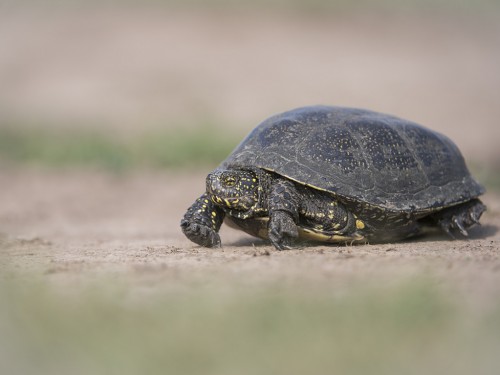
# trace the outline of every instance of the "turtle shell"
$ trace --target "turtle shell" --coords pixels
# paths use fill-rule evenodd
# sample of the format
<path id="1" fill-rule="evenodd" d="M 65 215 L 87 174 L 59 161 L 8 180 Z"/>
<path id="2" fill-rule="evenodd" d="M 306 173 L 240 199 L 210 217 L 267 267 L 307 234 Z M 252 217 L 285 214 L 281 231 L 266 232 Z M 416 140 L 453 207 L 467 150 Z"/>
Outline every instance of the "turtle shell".
<path id="1" fill-rule="evenodd" d="M 472 178 L 457 146 L 447 137 L 415 123 L 392 116 L 362 109 L 322 106 L 315 106 L 296 109 L 273 116 L 261 123 L 245 138 L 218 168 L 233 168 L 251 169 L 259 168 L 274 172 L 302 184 L 333 193 L 337 196 L 395 211 L 421 211 L 437 209 L 467 201 L 484 193 L 484 188 Z"/>

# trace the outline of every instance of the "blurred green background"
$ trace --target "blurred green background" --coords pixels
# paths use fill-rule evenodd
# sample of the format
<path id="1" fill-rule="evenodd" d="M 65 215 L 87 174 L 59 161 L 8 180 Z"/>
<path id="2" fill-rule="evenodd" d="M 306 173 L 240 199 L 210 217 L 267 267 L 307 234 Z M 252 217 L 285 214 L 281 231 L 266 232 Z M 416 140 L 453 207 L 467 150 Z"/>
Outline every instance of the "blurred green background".
<path id="1" fill-rule="evenodd" d="M 55 1 L 41 2 L 32 1 L 2 2 L 0 16 L 0 162 L 5 165 L 96 166 L 111 169 L 146 167 L 182 168 L 199 165 L 207 169 L 217 164 L 248 131 L 265 118 L 280 111 L 311 104 L 327 104 L 369 108 L 410 119 L 447 134 L 458 144 L 474 169 L 484 177 L 497 173 L 500 157 L 496 143 L 500 136 L 498 125 L 500 93 L 499 2 L 490 0 L 463 1 L 324 1 L 280 0 L 249 2 L 224 0 L 214 1 Z"/>
<path id="2" fill-rule="evenodd" d="M 228 291 L 227 284 L 218 282 L 208 287 L 205 282 L 173 291 L 157 291 L 135 299 L 129 295 L 134 282 L 111 279 L 105 289 L 100 283 L 85 290 L 56 292 L 32 279 L 21 286 L 9 282 L 0 286 L 0 370 L 4 374 L 240 374 L 278 375 L 301 374 L 444 374 L 495 374 L 498 370 L 498 354 L 500 331 L 500 306 L 481 312 L 451 302 L 451 296 L 438 288 L 429 280 L 409 277 L 392 286 L 370 285 L 353 285 L 343 294 L 317 284 L 287 286 L 281 285 L 262 285 L 250 287 L 241 281 L 234 283 Z"/>
<path id="3" fill-rule="evenodd" d="M 0 171 L 36 168 L 61 170 L 95 169 L 114 172 L 145 170 L 161 171 L 208 170 L 219 163 L 253 126 L 272 114 L 302 105 L 327 104 L 368 108 L 401 116 L 447 134 L 459 145 L 476 176 L 492 190 L 500 187 L 500 125 L 500 7 L 497 0 L 328 1 L 324 0 L 218 1 L 59 1 L 4 1 L 0 3 Z M 496 299 L 485 309 L 461 305 L 461 296 L 437 285 L 431 276 L 403 277 L 389 287 L 384 281 L 339 288 L 341 296 L 332 283 L 282 280 L 256 285 L 238 284 L 242 277 L 221 268 L 174 270 L 182 279 L 149 281 L 134 273 L 120 277 L 85 274 L 53 277 L 5 266 L 9 259 L 0 258 L 0 288 L 0 374 L 123 374 L 152 373 L 183 374 L 434 374 L 498 374 L 500 307 Z M 8 249 L 10 240 L 0 236 L 0 249 Z M 138 300 L 129 294 L 140 289 Z"/>

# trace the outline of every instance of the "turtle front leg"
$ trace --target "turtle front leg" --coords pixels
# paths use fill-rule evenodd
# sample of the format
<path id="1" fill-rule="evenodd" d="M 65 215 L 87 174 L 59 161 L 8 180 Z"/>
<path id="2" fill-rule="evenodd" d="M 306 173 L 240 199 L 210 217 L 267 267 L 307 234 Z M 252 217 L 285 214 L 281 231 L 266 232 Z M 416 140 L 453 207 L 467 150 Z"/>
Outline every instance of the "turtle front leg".
<path id="1" fill-rule="evenodd" d="M 278 250 L 290 249 L 293 242 L 298 236 L 298 231 L 296 223 L 298 222 L 298 208 L 299 202 L 296 189 L 291 181 L 280 180 L 272 185 L 269 197 L 269 215 L 270 219 L 268 225 L 268 235 L 271 242 Z"/>
<path id="2" fill-rule="evenodd" d="M 209 199 L 207 194 L 204 194 L 197 199 L 191 207 L 189 207 L 180 224 L 183 232 L 187 238 L 199 245 L 211 248 L 221 246 L 221 241 L 218 233 L 224 218 L 225 213 L 222 209 L 218 207 Z"/>

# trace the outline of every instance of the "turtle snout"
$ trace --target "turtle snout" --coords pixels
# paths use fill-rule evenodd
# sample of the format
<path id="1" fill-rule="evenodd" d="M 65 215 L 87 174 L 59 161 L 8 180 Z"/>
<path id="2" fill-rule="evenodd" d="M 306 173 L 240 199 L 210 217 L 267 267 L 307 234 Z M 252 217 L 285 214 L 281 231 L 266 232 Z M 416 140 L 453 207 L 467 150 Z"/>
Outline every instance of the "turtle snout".
<path id="1" fill-rule="evenodd" d="M 206 179 L 206 190 L 208 193 L 212 193 L 212 192 L 211 175 L 209 174 Z"/>
<path id="2" fill-rule="evenodd" d="M 208 193 L 217 195 L 217 193 L 220 193 L 219 183 L 219 179 L 217 177 L 214 173 L 211 173 L 207 176 L 206 181 L 206 190 Z"/>

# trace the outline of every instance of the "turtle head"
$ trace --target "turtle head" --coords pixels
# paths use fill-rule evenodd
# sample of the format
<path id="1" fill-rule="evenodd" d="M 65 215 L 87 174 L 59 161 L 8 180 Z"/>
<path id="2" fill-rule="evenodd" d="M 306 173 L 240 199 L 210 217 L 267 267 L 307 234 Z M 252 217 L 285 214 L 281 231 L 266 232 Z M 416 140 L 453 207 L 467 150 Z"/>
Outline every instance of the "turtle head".
<path id="1" fill-rule="evenodd" d="M 253 172 L 246 170 L 231 170 L 217 170 L 209 174 L 206 179 L 207 191 L 210 195 L 212 201 L 216 204 L 224 208 L 241 212 L 252 213 L 259 200 L 259 181 L 257 175 Z M 239 216 L 236 211 L 236 216 Z"/>

